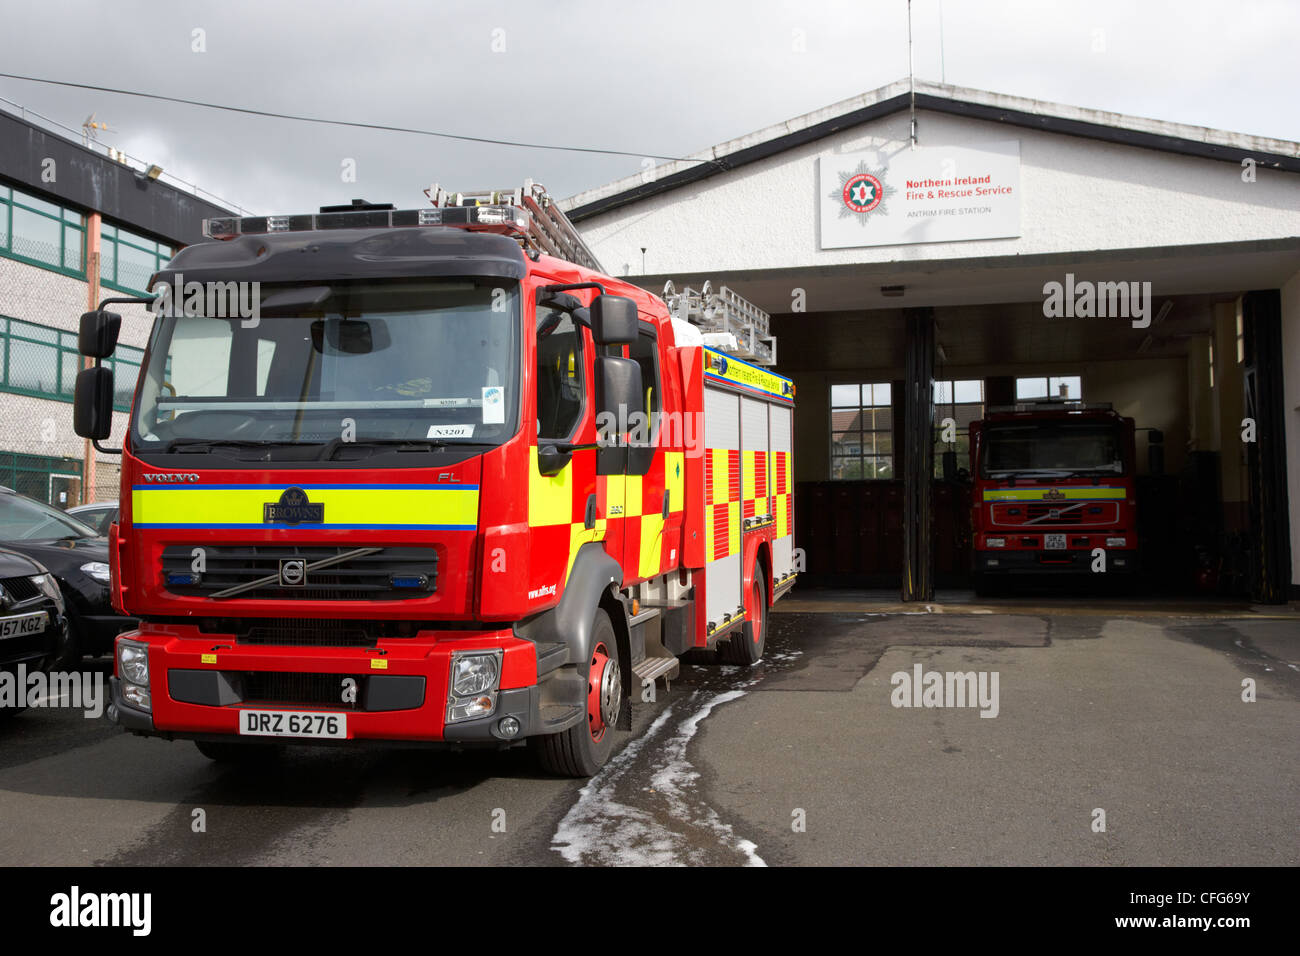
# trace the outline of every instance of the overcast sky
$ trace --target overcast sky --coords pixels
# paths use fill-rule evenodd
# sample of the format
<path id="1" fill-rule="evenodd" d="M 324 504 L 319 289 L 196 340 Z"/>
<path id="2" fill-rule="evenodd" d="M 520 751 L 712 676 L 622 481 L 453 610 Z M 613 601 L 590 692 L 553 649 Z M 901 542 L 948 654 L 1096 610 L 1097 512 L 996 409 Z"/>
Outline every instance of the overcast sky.
<path id="1" fill-rule="evenodd" d="M 514 140 L 628 151 L 623 157 L 505 147 L 271 119 L 0 78 L 0 95 L 78 128 L 90 112 L 112 127 L 100 139 L 257 212 L 300 212 L 358 197 L 410 207 L 425 204 L 420 190 L 434 181 L 461 189 L 514 186 L 530 175 L 561 197 L 640 171 L 642 156 L 681 156 L 907 77 L 907 0 L 837 0 L 621 3 L 610 0 L 289 2 L 233 0 L 74 2 L 8 4 L 0 16 L 0 71 L 157 93 L 256 109 Z M 912 0 L 916 76 L 979 89 L 1289 140 L 1300 140 L 1300 3 L 1130 0 Z M 342 181 L 344 161 L 355 161 L 357 182 Z M 199 29 L 205 52 L 194 52 Z"/>

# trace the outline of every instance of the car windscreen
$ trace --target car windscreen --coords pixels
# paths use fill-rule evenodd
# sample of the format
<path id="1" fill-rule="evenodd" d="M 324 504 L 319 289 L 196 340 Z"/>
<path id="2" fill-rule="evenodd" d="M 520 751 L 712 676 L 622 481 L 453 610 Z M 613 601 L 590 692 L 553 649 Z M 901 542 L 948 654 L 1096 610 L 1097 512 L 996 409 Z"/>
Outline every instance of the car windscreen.
<path id="1" fill-rule="evenodd" d="M 71 537 L 78 538 L 98 536 L 98 532 L 74 517 L 42 503 L 18 495 L 0 494 L 0 540 L 16 541 L 27 540 L 52 540 Z"/>

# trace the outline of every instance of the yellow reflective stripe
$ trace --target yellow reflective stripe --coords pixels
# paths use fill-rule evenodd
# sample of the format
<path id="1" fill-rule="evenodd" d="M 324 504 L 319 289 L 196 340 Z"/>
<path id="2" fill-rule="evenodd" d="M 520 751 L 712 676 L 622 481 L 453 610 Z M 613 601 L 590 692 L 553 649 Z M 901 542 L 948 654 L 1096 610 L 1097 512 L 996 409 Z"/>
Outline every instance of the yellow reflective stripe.
<path id="1" fill-rule="evenodd" d="M 1091 487 L 1047 488 L 1040 487 L 1034 488 L 984 489 L 983 500 L 987 501 L 1008 500 L 1051 501 L 1102 499 L 1121 499 L 1127 496 L 1124 487 Z"/>
<path id="2" fill-rule="evenodd" d="M 743 500 L 756 499 L 756 462 L 755 451 L 742 451 L 741 463 L 742 481 L 742 488 L 741 492 Z"/>
<path id="3" fill-rule="evenodd" d="M 639 576 L 646 579 L 659 573 L 662 555 L 662 538 L 664 521 L 661 514 L 647 514 L 640 517 Z"/>
<path id="4" fill-rule="evenodd" d="M 625 479 L 625 517 L 636 517 L 642 515 L 643 505 L 643 476 L 637 475 L 628 475 Z"/>
<path id="5" fill-rule="evenodd" d="M 740 552 L 741 502 L 732 502 L 728 505 L 729 521 L 728 551 L 726 555 L 731 556 Z"/>
<path id="6" fill-rule="evenodd" d="M 571 533 L 569 555 L 564 579 L 566 584 L 572 571 L 579 550 L 584 544 L 602 541 L 605 537 L 607 525 L 606 519 L 597 519 L 594 528 L 588 530 L 583 522 L 577 522 L 571 523 Z"/>
<path id="7" fill-rule="evenodd" d="M 684 509 L 684 452 L 664 452 L 665 466 L 665 486 L 669 494 L 669 504 L 670 512 L 677 512 Z"/>
<path id="8" fill-rule="evenodd" d="M 479 491 L 475 488 L 404 488 L 400 486 L 376 488 L 340 488 L 300 485 L 312 505 L 323 505 L 323 522 L 304 522 L 296 526 L 306 530 L 328 527 L 384 526 L 395 527 L 473 527 L 477 526 Z M 132 490 L 133 523 L 142 526 L 156 525 L 182 527 L 253 526 L 264 525 L 264 505 L 277 502 L 287 486 L 270 485 L 263 487 L 183 487 L 137 488 Z"/>
<path id="9" fill-rule="evenodd" d="M 530 450 L 529 513 L 529 525 L 535 527 L 568 524 L 572 522 L 573 495 L 572 486 L 573 467 L 571 461 L 555 476 L 541 475 L 538 470 L 538 449 L 534 445 Z"/>
<path id="10" fill-rule="evenodd" d="M 709 451 L 712 456 L 712 479 L 713 489 L 712 504 L 720 504 L 729 500 L 729 479 L 728 450 L 723 448 L 716 448 Z"/>

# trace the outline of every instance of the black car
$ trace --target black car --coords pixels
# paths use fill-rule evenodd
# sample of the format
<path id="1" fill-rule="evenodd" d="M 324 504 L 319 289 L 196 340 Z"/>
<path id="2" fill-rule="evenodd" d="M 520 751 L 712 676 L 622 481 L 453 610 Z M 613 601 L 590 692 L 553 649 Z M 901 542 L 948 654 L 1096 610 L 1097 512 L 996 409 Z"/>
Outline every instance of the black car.
<path id="1" fill-rule="evenodd" d="M 92 528 L 101 536 L 107 536 L 111 524 L 118 520 L 119 506 L 118 502 L 98 502 L 69 508 L 66 513 Z"/>
<path id="2" fill-rule="evenodd" d="M 0 716 L 12 714 L 23 708 L 16 695 L 23 693 L 25 682 L 16 679 L 21 665 L 28 672 L 46 670 L 65 641 L 66 627 L 63 598 L 58 584 L 42 565 L 21 554 L 0 548 L 0 673 L 12 674 L 13 701 L 0 696 Z"/>
<path id="3" fill-rule="evenodd" d="M 112 609 L 109 598 L 109 557 L 107 541 L 88 526 L 59 510 L 6 488 L 0 488 L 0 546 L 21 553 L 45 566 L 57 580 L 64 598 L 68 623 L 67 634 L 51 668 L 58 670 L 75 668 L 84 655 L 110 652 L 117 634 L 136 625 L 136 619 L 119 615 Z"/>

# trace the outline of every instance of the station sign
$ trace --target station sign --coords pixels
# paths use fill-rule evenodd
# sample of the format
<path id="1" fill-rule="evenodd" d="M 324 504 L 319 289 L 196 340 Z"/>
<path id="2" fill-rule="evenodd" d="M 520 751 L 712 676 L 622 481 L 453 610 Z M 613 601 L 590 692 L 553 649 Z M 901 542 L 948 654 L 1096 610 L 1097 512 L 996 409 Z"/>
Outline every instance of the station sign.
<path id="1" fill-rule="evenodd" d="M 820 208 L 820 244 L 823 249 L 1019 237 L 1020 233 L 1020 157 L 1018 140 L 967 147 L 942 147 L 827 154 L 818 158 L 818 188 Z"/>

